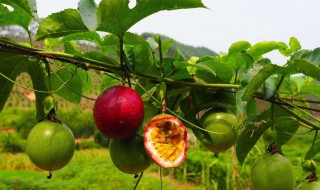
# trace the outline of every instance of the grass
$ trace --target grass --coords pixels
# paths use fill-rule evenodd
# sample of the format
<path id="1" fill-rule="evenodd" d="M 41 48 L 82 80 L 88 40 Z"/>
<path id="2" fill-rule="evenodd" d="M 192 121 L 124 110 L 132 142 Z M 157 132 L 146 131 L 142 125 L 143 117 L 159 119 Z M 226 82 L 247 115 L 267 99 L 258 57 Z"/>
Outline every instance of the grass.
<path id="1" fill-rule="evenodd" d="M 53 172 L 53 177 L 50 181 L 46 177 L 48 172 L 41 171 L 33 165 L 25 154 L 1 154 L 0 159 L 0 189 L 25 190 L 36 190 L 49 189 L 62 190 L 70 189 L 89 190 L 108 189 L 112 190 L 117 189 L 133 189 L 137 180 L 133 175 L 125 174 L 116 169 L 112 163 L 107 149 L 94 149 L 92 150 L 85 150 L 76 152 L 71 162 L 64 168 L 58 171 Z M 155 165 L 149 170 L 147 170 L 141 180 L 137 189 L 144 190 L 160 189 L 160 182 L 158 174 L 153 172 Z M 177 190 L 181 189 L 192 190 L 200 189 L 201 188 L 184 183 L 180 183 L 167 177 L 164 177 L 163 182 L 163 189 L 168 190 Z"/>

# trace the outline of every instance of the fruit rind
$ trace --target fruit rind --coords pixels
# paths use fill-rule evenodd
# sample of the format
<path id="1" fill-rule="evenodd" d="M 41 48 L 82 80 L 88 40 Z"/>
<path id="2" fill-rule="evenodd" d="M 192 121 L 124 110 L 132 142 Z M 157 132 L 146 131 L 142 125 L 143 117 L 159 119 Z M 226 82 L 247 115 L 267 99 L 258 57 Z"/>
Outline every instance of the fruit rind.
<path id="1" fill-rule="evenodd" d="M 145 151 L 143 141 L 143 137 L 136 135 L 132 137 L 127 139 L 114 139 L 110 140 L 109 148 L 110 152 L 110 156 L 115 166 L 121 171 L 125 173 L 131 174 L 135 174 L 143 172 L 146 169 L 150 166 L 151 162 L 150 158 L 149 157 Z"/>
<path id="2" fill-rule="evenodd" d="M 300 183 L 297 187 L 296 190 L 319 190 L 320 188 L 320 182 L 316 181 L 310 182 L 303 181 L 305 182 Z"/>
<path id="3" fill-rule="evenodd" d="M 294 177 L 293 168 L 290 160 L 282 155 L 277 153 L 273 155 L 271 153 L 267 152 L 258 157 L 254 162 L 251 169 L 251 178 L 253 189 L 260 190 L 293 190 L 295 185 L 295 181 Z"/>
<path id="4" fill-rule="evenodd" d="M 160 114 L 149 121 L 146 125 L 146 129 L 144 133 L 144 142 L 145 148 L 151 159 L 158 165 L 165 168 L 171 168 L 180 166 L 185 160 L 187 155 L 186 154 L 188 148 L 187 141 L 187 132 L 185 127 L 182 122 L 173 116 L 166 114 Z M 173 162 L 171 161 L 166 160 L 154 153 L 157 152 L 157 151 L 154 146 L 151 138 L 152 134 L 151 135 L 154 125 L 159 122 L 165 122 L 168 121 L 173 123 L 177 126 L 179 126 L 179 130 L 181 130 L 182 134 L 182 141 L 183 147 L 181 148 L 181 152 L 179 155 Z"/>
<path id="5" fill-rule="evenodd" d="M 26 151 L 30 159 L 35 165 L 44 170 L 51 171 L 60 169 L 69 163 L 73 156 L 74 152 L 75 142 L 73 134 L 67 125 L 49 121 L 46 120 L 39 123 L 31 130 L 28 136 L 27 142 L 27 146 Z"/>
<path id="6" fill-rule="evenodd" d="M 211 109 L 207 111 L 206 111 L 202 117 L 201 117 L 200 121 L 206 130 L 211 131 L 217 133 L 208 133 L 211 138 L 212 143 L 203 143 L 206 148 L 212 152 L 223 152 L 227 150 L 232 147 L 235 143 L 237 139 L 238 135 L 238 129 L 237 131 L 238 123 L 237 119 L 234 114 L 220 111 L 216 112 L 216 109 Z"/>
<path id="7" fill-rule="evenodd" d="M 144 106 L 141 98 L 139 94 L 134 90 L 130 88 L 123 86 L 118 85 L 110 88 L 101 93 L 97 99 L 94 106 L 93 113 L 95 123 L 100 132 L 109 138 L 114 139 L 123 139 L 128 138 L 134 135 L 142 124 L 144 116 Z"/>

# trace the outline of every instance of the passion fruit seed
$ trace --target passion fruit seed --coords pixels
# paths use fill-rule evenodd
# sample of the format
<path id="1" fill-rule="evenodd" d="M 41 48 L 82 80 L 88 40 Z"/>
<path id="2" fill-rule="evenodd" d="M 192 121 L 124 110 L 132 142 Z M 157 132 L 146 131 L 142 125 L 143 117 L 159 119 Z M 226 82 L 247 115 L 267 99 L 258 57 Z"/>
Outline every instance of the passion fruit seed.
<path id="1" fill-rule="evenodd" d="M 103 134 L 109 138 L 114 139 L 124 139 L 133 136 L 137 131 L 141 125 L 143 121 L 144 115 L 144 106 L 141 98 L 137 92 L 130 88 L 123 86 L 113 86 L 100 94 L 95 103 L 93 112 L 94 118 L 95 123 L 97 127 Z"/>
<path id="2" fill-rule="evenodd" d="M 159 165 L 166 168 L 172 167 L 176 167 L 183 163 L 185 159 L 186 155 L 187 144 L 186 137 L 186 130 L 182 123 L 176 118 L 170 115 L 165 114 L 161 114 L 148 122 L 145 133 L 145 139 L 144 141 L 146 150 L 154 162 Z"/>

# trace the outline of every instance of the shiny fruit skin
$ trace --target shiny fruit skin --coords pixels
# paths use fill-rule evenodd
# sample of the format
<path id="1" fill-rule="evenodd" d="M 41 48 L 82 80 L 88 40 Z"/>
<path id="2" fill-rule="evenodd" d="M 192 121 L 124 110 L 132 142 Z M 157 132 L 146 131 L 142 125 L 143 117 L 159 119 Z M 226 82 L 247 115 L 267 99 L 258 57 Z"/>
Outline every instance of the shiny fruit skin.
<path id="1" fill-rule="evenodd" d="M 175 117 L 171 115 L 167 114 L 161 114 L 156 116 L 152 119 L 146 124 L 146 128 L 144 134 L 144 144 L 146 151 L 150 157 L 153 161 L 155 163 L 160 166 L 164 168 L 172 168 L 180 166 L 185 160 L 187 156 L 187 151 L 188 147 L 187 140 L 187 131 L 185 127 L 182 122 Z M 160 122 L 167 122 L 165 121 L 169 121 L 173 123 L 177 126 L 178 126 L 182 133 L 181 138 L 181 142 L 183 145 L 182 150 L 179 155 L 177 159 L 173 161 L 168 161 L 163 159 L 162 160 L 160 156 L 155 153 L 155 150 L 152 144 L 152 140 L 150 136 L 151 136 L 154 125 Z"/>
<path id="2" fill-rule="evenodd" d="M 238 135 L 237 126 L 238 128 L 238 122 L 236 117 L 232 113 L 222 112 L 216 112 L 215 108 L 210 110 L 206 111 L 202 117 L 201 118 L 201 122 L 205 129 L 209 131 L 216 132 L 218 133 L 214 134 L 216 133 L 207 133 L 211 136 L 212 143 L 208 144 L 209 143 L 204 143 L 204 146 L 209 150 L 214 153 L 219 152 L 223 152 L 227 150 L 234 145 L 237 139 Z"/>
<path id="3" fill-rule="evenodd" d="M 297 186 L 296 190 L 319 190 L 320 188 L 320 182 L 315 181 L 311 182 L 305 182 L 305 181 L 301 183 Z"/>
<path id="4" fill-rule="evenodd" d="M 144 113 L 144 106 L 141 98 L 137 92 L 130 88 L 123 86 L 114 86 L 104 91 L 97 99 L 95 103 L 93 112 L 94 118 L 95 123 L 97 127 L 103 134 L 109 138 L 114 139 L 124 139 L 133 136 L 141 125 L 143 121 Z"/>
<path id="5" fill-rule="evenodd" d="M 152 162 L 151 161 L 144 148 L 143 139 L 144 138 L 138 135 L 134 135 L 134 136 L 127 139 L 114 139 L 110 140 L 109 148 L 112 161 L 117 168 L 124 173 L 133 174 L 141 173 L 142 172 L 149 167 Z"/>
<path id="6" fill-rule="evenodd" d="M 290 160 L 280 154 L 277 153 L 273 155 L 267 152 L 258 157 L 254 162 L 251 169 L 251 180 L 254 190 L 293 190 L 295 185 L 295 181 L 294 177 L 293 168 Z"/>
<path id="7" fill-rule="evenodd" d="M 28 136 L 27 141 L 27 146 L 26 151 L 30 159 L 35 165 L 44 170 L 51 171 L 57 170 L 63 167 L 69 163 L 74 153 L 75 141 L 73 134 L 69 128 L 69 127 L 64 124 L 48 121 L 47 120 L 39 123 L 31 130 Z"/>

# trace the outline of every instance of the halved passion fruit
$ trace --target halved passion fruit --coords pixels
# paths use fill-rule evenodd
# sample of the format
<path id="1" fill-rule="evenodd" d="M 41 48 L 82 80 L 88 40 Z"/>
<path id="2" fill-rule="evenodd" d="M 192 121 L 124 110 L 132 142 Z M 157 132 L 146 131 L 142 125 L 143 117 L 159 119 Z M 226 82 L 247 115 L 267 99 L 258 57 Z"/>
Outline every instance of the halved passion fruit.
<path id="1" fill-rule="evenodd" d="M 146 128 L 144 134 L 144 145 L 147 152 L 152 160 L 158 165 L 162 167 L 167 168 L 177 167 L 181 165 L 184 161 L 186 157 L 187 145 L 187 132 L 185 127 L 182 122 L 173 116 L 166 114 L 160 114 L 152 119 L 146 124 Z"/>

